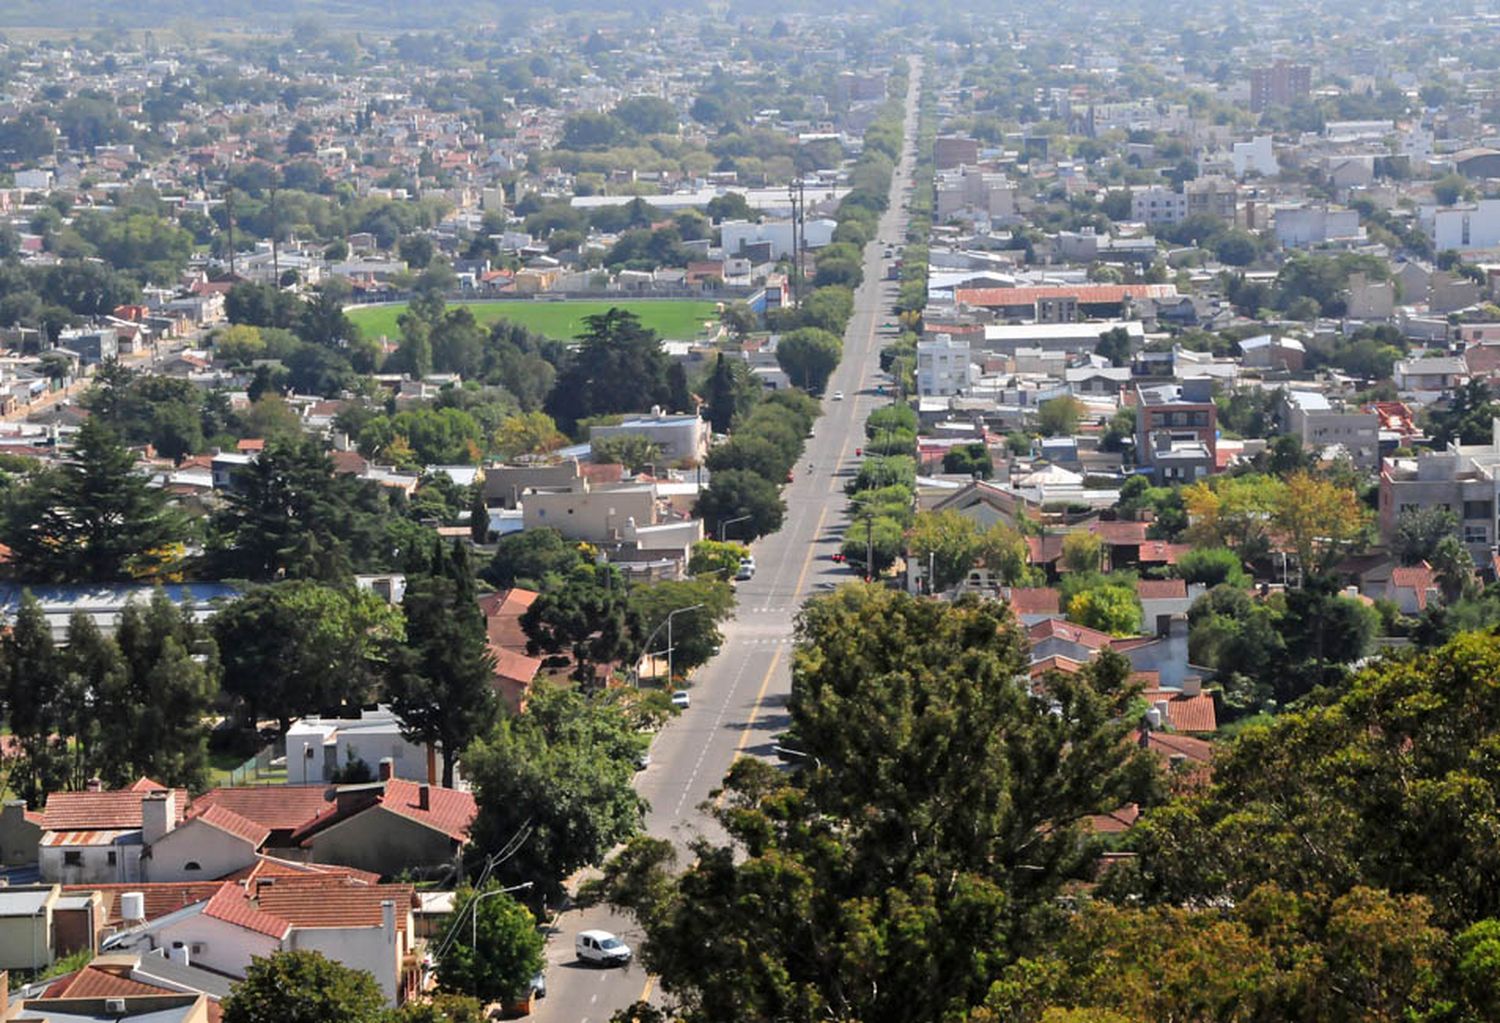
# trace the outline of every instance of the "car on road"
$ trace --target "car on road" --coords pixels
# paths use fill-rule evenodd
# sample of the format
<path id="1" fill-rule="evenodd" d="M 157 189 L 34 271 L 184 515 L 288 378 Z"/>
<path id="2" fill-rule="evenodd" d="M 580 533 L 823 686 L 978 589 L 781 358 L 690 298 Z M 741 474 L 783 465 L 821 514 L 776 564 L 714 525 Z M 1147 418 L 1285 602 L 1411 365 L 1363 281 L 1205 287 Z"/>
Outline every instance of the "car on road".
<path id="1" fill-rule="evenodd" d="M 689 707 L 690 703 L 690 696 L 687 690 L 677 690 L 672 693 L 671 701 L 674 706 L 680 709 L 685 709 Z"/>
<path id="2" fill-rule="evenodd" d="M 632 958 L 632 950 L 611 933 L 603 930 L 588 930 L 579 932 L 575 940 L 575 954 L 579 961 L 588 964 L 607 966 L 619 966 L 628 965 Z"/>
<path id="3" fill-rule="evenodd" d="M 785 483 L 789 484 L 793 483 L 795 478 L 793 471 L 789 469 L 786 474 Z"/>
<path id="4" fill-rule="evenodd" d="M 835 391 L 832 396 L 832 400 L 837 401 L 842 401 L 844 397 L 843 391 Z"/>
<path id="5" fill-rule="evenodd" d="M 738 569 L 734 575 L 734 579 L 740 581 L 751 579 L 754 575 L 756 568 L 756 564 L 753 555 L 747 555 L 741 558 Z"/>

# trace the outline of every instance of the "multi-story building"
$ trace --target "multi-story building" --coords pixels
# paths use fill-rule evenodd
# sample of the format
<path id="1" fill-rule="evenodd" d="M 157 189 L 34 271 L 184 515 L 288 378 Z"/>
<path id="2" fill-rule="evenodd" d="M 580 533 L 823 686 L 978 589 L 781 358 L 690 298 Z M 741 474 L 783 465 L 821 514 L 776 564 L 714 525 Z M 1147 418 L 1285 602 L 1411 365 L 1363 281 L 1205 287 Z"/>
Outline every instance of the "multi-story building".
<path id="1" fill-rule="evenodd" d="M 962 215 L 973 217 L 981 215 L 992 220 L 1014 217 L 1016 210 L 1016 186 L 1004 174 L 986 171 L 974 166 L 966 166 L 938 174 L 936 185 L 936 215 L 940 222 Z"/>
<path id="2" fill-rule="evenodd" d="M 1285 393 L 1283 411 L 1287 432 L 1300 438 L 1305 450 L 1317 454 L 1333 448 L 1342 449 L 1357 467 L 1372 470 L 1379 462 L 1379 444 L 1380 416 L 1373 411 L 1349 410 L 1334 407 L 1326 395 L 1316 391 L 1294 391 Z"/>
<path id="3" fill-rule="evenodd" d="M 979 157 L 979 146 L 975 139 L 958 136 L 942 136 L 934 139 L 934 164 L 937 171 L 947 170 L 966 165 L 977 164 Z"/>
<path id="4" fill-rule="evenodd" d="M 965 393 L 970 386 L 972 366 L 969 340 L 944 333 L 929 341 L 918 341 L 917 348 L 916 381 L 919 397 L 946 396 Z"/>
<path id="5" fill-rule="evenodd" d="M 1458 534 L 1477 562 L 1489 562 L 1491 547 L 1500 535 L 1496 518 L 1497 498 L 1500 494 L 1500 418 L 1494 421 L 1490 442 L 1478 445 L 1449 444 L 1445 450 L 1408 458 L 1384 458 L 1380 468 L 1379 499 L 1379 524 L 1382 537 L 1389 543 L 1402 514 L 1433 508 L 1446 509 L 1456 517 Z"/>
<path id="6" fill-rule="evenodd" d="M 1190 482 L 1217 471 L 1217 408 L 1213 399 L 1213 381 L 1207 377 L 1154 386 L 1137 385 L 1137 426 L 1136 437 L 1137 459 L 1142 466 L 1150 469 L 1159 483 Z"/>
<path id="7" fill-rule="evenodd" d="M 1272 106 L 1289 106 L 1309 96 L 1311 89 L 1311 68 L 1307 65 L 1292 63 L 1286 60 L 1278 60 L 1272 65 L 1252 68 L 1250 74 L 1250 104 L 1252 112 L 1260 112 Z"/>

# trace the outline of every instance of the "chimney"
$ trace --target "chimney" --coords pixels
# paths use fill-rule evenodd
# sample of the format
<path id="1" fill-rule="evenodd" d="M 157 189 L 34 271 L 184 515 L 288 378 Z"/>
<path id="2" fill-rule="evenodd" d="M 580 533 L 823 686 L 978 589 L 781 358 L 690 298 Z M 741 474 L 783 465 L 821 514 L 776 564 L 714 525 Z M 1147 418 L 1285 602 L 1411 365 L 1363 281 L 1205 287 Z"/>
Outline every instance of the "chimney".
<path id="1" fill-rule="evenodd" d="M 393 758 L 386 757 L 379 760 L 378 774 L 379 780 L 383 782 L 391 780 L 394 776 L 394 763 Z"/>
<path id="2" fill-rule="evenodd" d="M 394 900 L 383 900 L 380 904 L 382 915 L 382 928 L 386 936 L 388 943 L 394 943 L 396 928 L 396 914 Z"/>
<path id="3" fill-rule="evenodd" d="M 169 789 L 164 791 L 155 791 L 147 793 L 142 799 L 142 842 L 149 847 L 165 836 L 175 826 L 175 792 Z"/>
<path id="4" fill-rule="evenodd" d="M 85 787 L 86 792 L 101 792 L 103 788 L 102 782 L 98 777 L 87 779 Z"/>
<path id="5" fill-rule="evenodd" d="M 1201 677 L 1195 676 L 1186 676 L 1183 680 L 1181 689 L 1183 697 L 1195 697 L 1201 694 L 1202 688 L 1202 681 Z"/>
<path id="6" fill-rule="evenodd" d="M 419 786 L 418 793 L 418 808 L 425 811 L 430 810 L 430 784 L 424 783 Z"/>

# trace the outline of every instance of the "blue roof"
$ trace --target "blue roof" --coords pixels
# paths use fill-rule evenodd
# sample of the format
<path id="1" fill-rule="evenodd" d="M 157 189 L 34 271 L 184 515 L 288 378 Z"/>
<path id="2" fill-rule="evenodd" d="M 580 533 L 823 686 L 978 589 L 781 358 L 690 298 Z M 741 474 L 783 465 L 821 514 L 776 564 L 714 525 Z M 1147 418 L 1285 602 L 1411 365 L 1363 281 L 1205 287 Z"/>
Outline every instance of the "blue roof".
<path id="1" fill-rule="evenodd" d="M 133 600 L 148 603 L 156 586 L 142 583 L 25 586 L 17 583 L 0 583 L 0 615 L 10 616 L 18 609 L 24 592 L 29 590 L 33 597 L 46 608 L 73 607 L 78 609 L 120 607 Z M 202 604 L 218 600 L 233 600 L 243 593 L 242 587 L 220 582 L 199 582 L 161 585 L 161 589 L 174 604 Z"/>

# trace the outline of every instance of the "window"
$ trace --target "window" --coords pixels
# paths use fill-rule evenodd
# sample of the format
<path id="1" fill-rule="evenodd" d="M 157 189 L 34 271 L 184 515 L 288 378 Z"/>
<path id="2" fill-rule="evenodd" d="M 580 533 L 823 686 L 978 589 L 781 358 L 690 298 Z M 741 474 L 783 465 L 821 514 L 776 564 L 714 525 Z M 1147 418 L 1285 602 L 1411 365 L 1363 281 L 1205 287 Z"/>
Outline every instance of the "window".
<path id="1" fill-rule="evenodd" d="M 1464 530 L 1464 542 L 1467 544 L 1483 544 L 1488 542 L 1487 528 L 1485 526 L 1465 525 Z"/>
<path id="2" fill-rule="evenodd" d="M 188 861 L 184 866 L 184 871 L 201 871 L 201 865 L 196 861 Z"/>
<path id="3" fill-rule="evenodd" d="M 1468 520 L 1481 520 L 1488 521 L 1494 515 L 1493 502 L 1488 500 L 1481 500 L 1477 501 L 1463 501 L 1463 519 Z"/>
<path id="4" fill-rule="evenodd" d="M 114 866 L 117 864 L 117 855 L 116 851 L 111 850 L 107 852 L 107 865 Z"/>
<path id="5" fill-rule="evenodd" d="M 78 850 L 69 850 L 64 852 L 63 862 L 65 866 L 82 866 L 82 853 Z"/>

